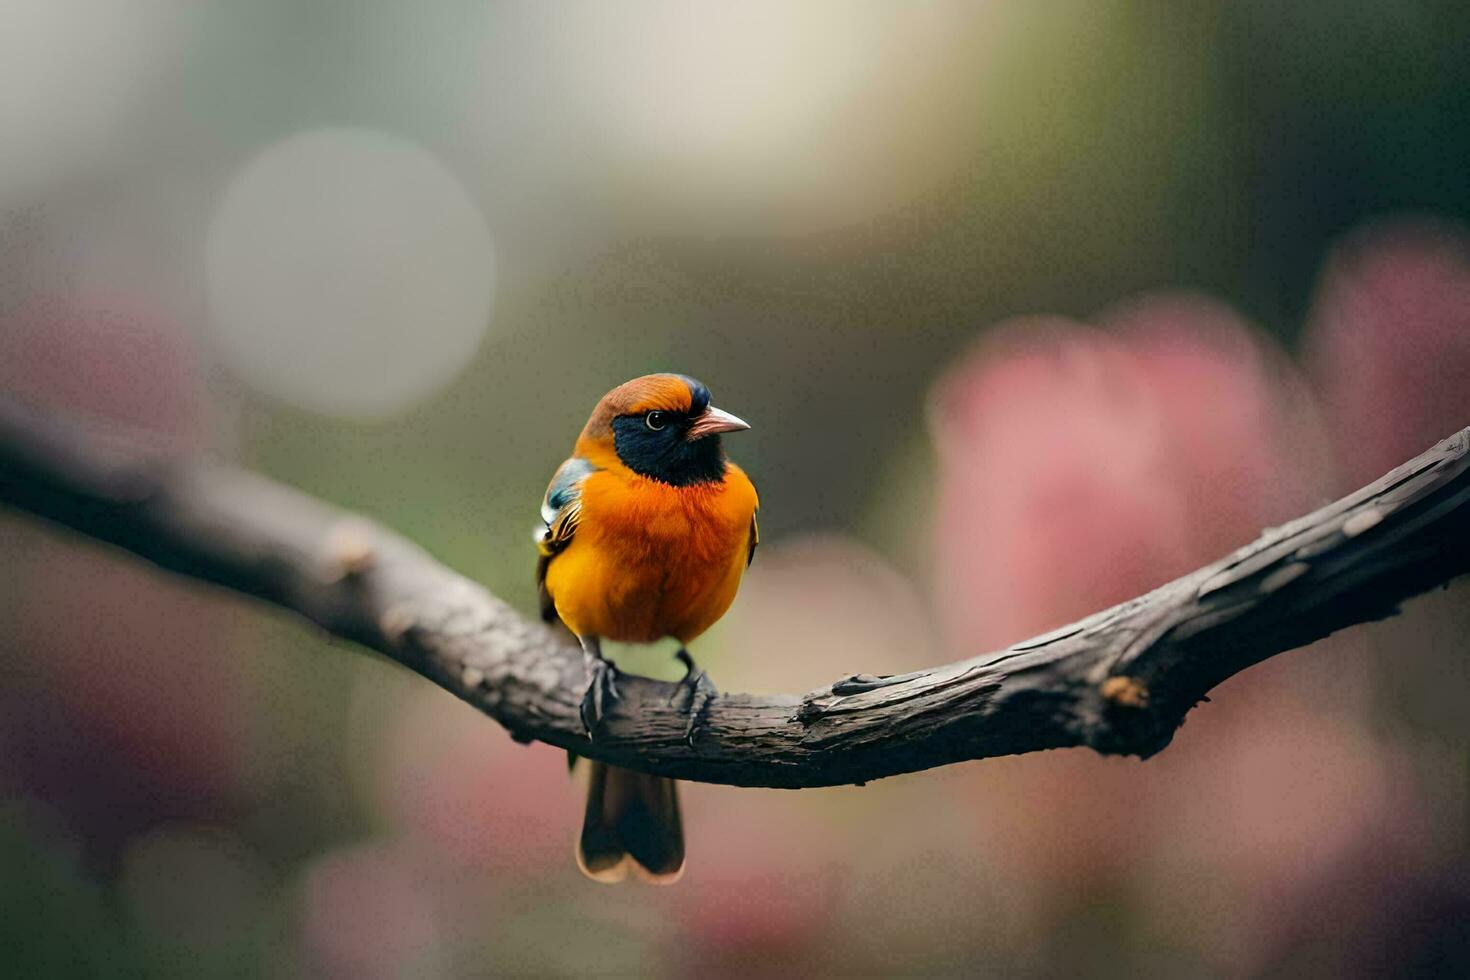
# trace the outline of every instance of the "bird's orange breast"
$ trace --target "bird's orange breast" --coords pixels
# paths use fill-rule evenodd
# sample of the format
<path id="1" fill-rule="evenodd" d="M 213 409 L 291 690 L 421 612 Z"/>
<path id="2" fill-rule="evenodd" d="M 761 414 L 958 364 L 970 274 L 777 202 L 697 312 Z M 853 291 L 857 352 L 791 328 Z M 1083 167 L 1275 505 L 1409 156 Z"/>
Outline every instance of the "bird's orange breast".
<path id="1" fill-rule="evenodd" d="M 722 616 L 733 601 L 747 562 L 752 518 L 758 502 L 754 486 L 739 468 L 729 463 L 724 481 L 677 487 L 614 470 L 601 470 L 588 476 L 582 490 L 580 519 L 574 538 L 547 569 L 546 584 L 560 618 L 576 633 L 626 642 L 653 642 L 670 635 L 688 644 Z"/>

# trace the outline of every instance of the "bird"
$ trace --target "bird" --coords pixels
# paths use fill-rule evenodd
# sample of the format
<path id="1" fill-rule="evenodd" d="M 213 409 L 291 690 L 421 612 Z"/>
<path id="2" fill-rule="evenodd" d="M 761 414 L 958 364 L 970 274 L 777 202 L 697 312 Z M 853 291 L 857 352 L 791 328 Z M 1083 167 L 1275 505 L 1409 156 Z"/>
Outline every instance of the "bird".
<path id="1" fill-rule="evenodd" d="M 541 506 L 536 574 L 542 619 L 565 626 L 581 644 L 591 679 L 582 700 L 581 716 L 588 737 L 593 740 L 607 708 L 618 699 L 616 666 L 601 655 L 601 640 L 646 644 L 672 637 L 680 643 L 676 656 L 686 669 L 680 687 L 687 692 L 688 736 L 692 744 L 700 696 L 713 697 L 713 687 L 686 648 L 727 612 L 759 544 L 758 494 L 750 478 L 725 455 L 720 436 L 751 428 L 745 421 L 712 405 L 708 387 L 682 374 L 650 374 L 618 385 L 600 399 L 566 459 L 552 476 Z M 583 826 L 576 845 L 577 866 L 595 882 L 624 880 L 630 871 L 653 883 L 673 883 L 682 875 L 686 853 L 675 781 L 588 760 L 590 776 Z"/>

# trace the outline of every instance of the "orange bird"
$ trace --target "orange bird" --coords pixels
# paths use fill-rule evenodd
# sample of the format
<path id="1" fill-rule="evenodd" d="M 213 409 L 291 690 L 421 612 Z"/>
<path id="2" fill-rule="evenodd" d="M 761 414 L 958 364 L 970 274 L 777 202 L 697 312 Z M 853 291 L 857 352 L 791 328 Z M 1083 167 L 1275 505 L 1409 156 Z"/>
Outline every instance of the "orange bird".
<path id="1" fill-rule="evenodd" d="M 593 737 L 607 703 L 617 697 L 616 667 L 601 656 L 601 639 L 649 644 L 669 636 L 679 640 L 692 734 L 696 694 L 706 682 L 685 647 L 727 612 L 758 542 L 756 489 L 743 471 L 724 456 L 720 434 L 750 428 L 744 421 L 711 405 L 708 388 L 696 380 L 677 374 L 654 374 L 631 380 L 607 393 L 597 405 L 568 458 L 553 475 L 542 505 L 537 576 L 543 619 L 561 622 L 578 638 L 593 674 L 581 708 L 589 738 Z M 671 883 L 683 873 L 684 846 L 675 781 L 593 762 L 583 827 L 577 848 L 578 866 L 595 881 L 619 881 L 631 867 L 649 881 Z"/>

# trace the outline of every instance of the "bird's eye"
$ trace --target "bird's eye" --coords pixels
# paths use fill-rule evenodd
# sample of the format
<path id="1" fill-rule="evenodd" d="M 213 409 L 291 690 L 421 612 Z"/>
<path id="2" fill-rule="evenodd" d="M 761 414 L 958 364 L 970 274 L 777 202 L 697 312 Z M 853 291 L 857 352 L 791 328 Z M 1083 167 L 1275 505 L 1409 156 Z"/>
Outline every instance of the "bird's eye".
<path id="1" fill-rule="evenodd" d="M 646 416 L 645 421 L 648 428 L 655 431 L 663 429 L 667 423 L 667 413 L 660 411 L 651 411 Z"/>

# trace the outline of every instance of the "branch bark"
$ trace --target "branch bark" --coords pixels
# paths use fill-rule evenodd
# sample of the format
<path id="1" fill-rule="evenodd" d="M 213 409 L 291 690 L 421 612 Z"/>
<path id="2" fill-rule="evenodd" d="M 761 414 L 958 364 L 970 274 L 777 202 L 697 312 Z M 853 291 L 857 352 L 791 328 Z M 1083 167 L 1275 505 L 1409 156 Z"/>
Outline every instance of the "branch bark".
<path id="1" fill-rule="evenodd" d="M 801 696 L 718 695 L 704 708 L 694 745 L 685 743 L 686 720 L 672 704 L 673 685 L 635 676 L 620 679 L 622 695 L 593 743 L 583 733 L 577 708 L 587 681 L 581 652 L 563 635 L 521 616 L 504 602 L 438 563 L 413 543 L 373 523 L 254 474 L 198 456 L 179 455 L 11 405 L 0 405 L 0 501 L 132 552 L 170 571 L 249 594 L 304 616 L 330 632 L 381 652 L 487 713 L 520 741 L 540 740 L 621 766 L 690 780 L 737 785 L 800 788 L 854 783 L 974 759 L 1084 744 L 1102 753 L 1150 756 L 1166 746 L 1187 712 L 1214 686 L 1252 664 L 1350 625 L 1393 615 L 1401 601 L 1470 570 L 1470 429 L 1463 430 L 1349 497 L 1262 535 L 1257 541 L 1157 590 L 1005 650 L 898 677 L 853 676 Z"/>

